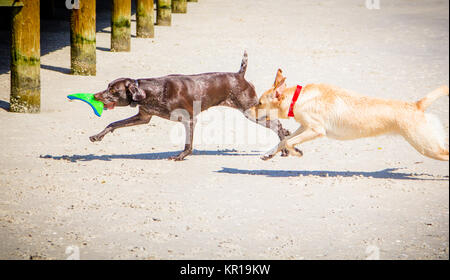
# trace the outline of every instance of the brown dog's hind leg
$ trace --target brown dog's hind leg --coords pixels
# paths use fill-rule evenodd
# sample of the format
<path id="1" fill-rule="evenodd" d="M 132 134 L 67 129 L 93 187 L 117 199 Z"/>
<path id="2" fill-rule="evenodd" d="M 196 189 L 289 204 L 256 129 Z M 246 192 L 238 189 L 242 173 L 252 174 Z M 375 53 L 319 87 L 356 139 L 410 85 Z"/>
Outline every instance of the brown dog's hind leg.
<path id="1" fill-rule="evenodd" d="M 180 161 L 184 160 L 185 157 L 192 154 L 193 146 L 193 137 L 196 121 L 197 120 L 192 120 L 188 122 L 183 122 L 183 123 L 185 127 L 186 138 L 184 151 L 179 154 L 180 155 L 174 156 L 169 158 L 169 160 Z"/>
<path id="2" fill-rule="evenodd" d="M 89 137 L 90 141 L 95 142 L 101 141 L 105 135 L 119 128 L 132 126 L 149 123 L 151 119 L 152 116 L 144 113 L 139 112 L 138 114 L 132 117 L 112 123 L 107 126 L 103 131 L 93 136 Z"/>

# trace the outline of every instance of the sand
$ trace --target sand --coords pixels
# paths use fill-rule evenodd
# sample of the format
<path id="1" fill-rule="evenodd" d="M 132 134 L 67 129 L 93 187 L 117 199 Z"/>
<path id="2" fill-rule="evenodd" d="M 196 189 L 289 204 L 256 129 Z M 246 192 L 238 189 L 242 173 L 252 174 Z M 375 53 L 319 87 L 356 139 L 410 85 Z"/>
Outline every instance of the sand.
<path id="1" fill-rule="evenodd" d="M 272 84 L 277 68 L 283 68 L 288 85 L 326 82 L 371 96 L 415 101 L 442 84 L 449 84 L 449 1 L 381 1 L 380 9 L 367 9 L 364 1 L 314 1 L 202 0 L 189 4 L 187 15 L 173 14 L 173 27 L 156 27 L 155 39 L 132 38 L 132 51 L 127 53 L 110 53 L 109 11 L 99 11 L 97 41 L 97 77 L 69 76 L 70 52 L 67 21 L 52 21 L 42 33 L 42 112 L 38 114 L 16 114 L 0 108 L 0 259 L 7 259 L 212 259 L 449 259 L 449 163 L 425 158 L 401 138 L 389 136 L 351 141 L 319 140 L 302 145 L 304 157 L 275 158 L 265 163 L 259 157 L 278 142 L 275 134 L 246 120 L 240 112 L 227 108 L 212 108 L 203 114 L 196 130 L 194 155 L 181 162 L 165 160 L 182 149 L 184 138 L 181 125 L 154 116 L 150 124 L 117 130 L 99 143 L 91 143 L 88 137 L 99 132 L 109 123 L 136 114 L 137 108 L 117 108 L 98 118 L 85 103 L 68 101 L 65 95 L 78 92 L 96 92 L 104 89 L 109 82 L 120 77 L 145 78 L 177 73 L 188 74 L 215 71 L 238 71 L 244 49 L 249 52 L 249 65 L 246 78 L 253 83 L 259 95 Z M 0 72 L 0 105 L 7 108 L 9 97 L 8 48 L 3 43 L 0 55 L 4 71 Z M 445 96 L 427 110 L 439 117 L 449 135 L 449 101 Z M 282 123 L 292 131 L 298 125 L 289 120 Z M 132 21 L 132 35 L 136 31 Z"/>

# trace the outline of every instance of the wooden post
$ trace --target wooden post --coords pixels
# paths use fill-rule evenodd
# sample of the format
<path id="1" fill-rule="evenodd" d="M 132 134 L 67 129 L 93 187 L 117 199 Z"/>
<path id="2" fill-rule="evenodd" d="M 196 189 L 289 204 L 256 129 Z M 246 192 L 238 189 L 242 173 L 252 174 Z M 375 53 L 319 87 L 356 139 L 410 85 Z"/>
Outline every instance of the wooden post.
<path id="1" fill-rule="evenodd" d="M 172 0 L 172 13 L 187 13 L 187 0 Z"/>
<path id="2" fill-rule="evenodd" d="M 55 0 L 41 0 L 41 4 L 40 15 L 41 19 L 54 19 L 56 15 L 55 2 Z"/>
<path id="3" fill-rule="evenodd" d="M 56 13 L 55 0 L 50 0 L 50 4 L 49 11 L 51 18 L 54 18 Z"/>
<path id="4" fill-rule="evenodd" d="M 166 26 L 171 26 L 171 17 L 172 19 L 171 12 L 171 0 L 157 0 L 157 25 Z"/>
<path id="5" fill-rule="evenodd" d="M 113 0 L 112 15 L 112 21 L 111 26 L 112 30 L 111 35 L 111 51 L 115 52 L 130 51 L 131 45 L 131 0 Z"/>
<path id="6" fill-rule="evenodd" d="M 154 4 L 153 0 L 137 0 L 136 8 L 137 12 L 136 11 L 137 25 L 137 37 L 142 38 L 154 38 Z"/>
<path id="7" fill-rule="evenodd" d="M 71 36 L 71 73 L 77 75 L 96 75 L 96 0 L 79 0 L 79 9 L 72 9 L 71 16 L 70 32 Z"/>
<path id="8" fill-rule="evenodd" d="M 11 82 L 10 105 L 10 111 L 17 112 L 36 113 L 40 111 L 40 0 L 22 0 L 24 6 L 21 8 L 12 8 L 11 52 Z"/>

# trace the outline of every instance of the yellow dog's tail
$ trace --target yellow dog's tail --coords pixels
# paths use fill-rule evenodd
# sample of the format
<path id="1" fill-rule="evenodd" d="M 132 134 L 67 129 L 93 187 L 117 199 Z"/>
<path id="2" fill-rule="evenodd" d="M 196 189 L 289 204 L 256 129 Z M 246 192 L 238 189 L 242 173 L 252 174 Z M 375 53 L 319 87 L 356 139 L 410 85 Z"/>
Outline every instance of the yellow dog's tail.
<path id="1" fill-rule="evenodd" d="M 449 87 L 445 85 L 427 94 L 425 97 L 415 103 L 420 110 L 425 111 L 434 101 L 443 96 L 449 96 Z"/>

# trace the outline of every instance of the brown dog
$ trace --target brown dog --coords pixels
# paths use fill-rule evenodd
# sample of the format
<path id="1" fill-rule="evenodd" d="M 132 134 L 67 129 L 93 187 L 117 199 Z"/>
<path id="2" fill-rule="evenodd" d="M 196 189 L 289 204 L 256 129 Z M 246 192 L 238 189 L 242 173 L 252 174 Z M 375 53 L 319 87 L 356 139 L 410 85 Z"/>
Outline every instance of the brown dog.
<path id="1" fill-rule="evenodd" d="M 251 114 L 249 109 L 253 107 L 259 102 L 253 85 L 244 78 L 249 58 L 245 52 L 239 72 L 235 73 L 209 73 L 194 75 L 171 75 L 158 78 L 140 79 L 121 78 L 111 82 L 106 90 L 95 94 L 95 98 L 103 103 L 107 109 L 112 109 L 116 106 L 133 106 L 140 105 L 138 114 L 130 118 L 109 124 L 102 132 L 90 137 L 91 142 L 101 141 L 105 135 L 119 128 L 149 123 L 153 115 L 168 119 L 183 122 L 186 132 L 185 150 L 177 156 L 170 158 L 176 160 L 182 160 L 192 153 L 192 143 L 197 114 L 214 106 L 227 106 L 241 110 L 248 119 L 262 124 L 276 132 L 282 141 L 290 132 L 282 128 L 278 120 L 274 121 L 258 120 Z M 287 149 L 282 153 L 287 156 Z M 198 108 L 195 108 L 196 103 Z"/>
<path id="2" fill-rule="evenodd" d="M 266 160 L 271 158 L 282 149 L 287 148 L 292 155 L 303 156 L 302 152 L 293 146 L 325 136 L 340 140 L 348 140 L 390 133 L 402 135 L 419 153 L 431 158 L 444 161 L 449 161 L 449 151 L 446 147 L 445 132 L 439 121 L 435 116 L 425 113 L 426 108 L 438 98 L 449 95 L 449 86 L 443 86 L 433 91 L 417 102 L 408 102 L 375 98 L 359 95 L 333 86 L 322 84 L 310 84 L 301 89 L 297 87 L 287 88 L 282 72 L 278 70 L 275 82 L 272 88 L 263 94 L 258 105 L 254 109 L 258 117 L 287 119 L 290 111 L 301 126 L 295 133 L 283 140 L 273 149 L 264 155 L 261 159 Z M 299 96 L 297 101 L 293 103 L 293 98 L 298 88 Z"/>

